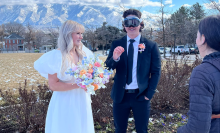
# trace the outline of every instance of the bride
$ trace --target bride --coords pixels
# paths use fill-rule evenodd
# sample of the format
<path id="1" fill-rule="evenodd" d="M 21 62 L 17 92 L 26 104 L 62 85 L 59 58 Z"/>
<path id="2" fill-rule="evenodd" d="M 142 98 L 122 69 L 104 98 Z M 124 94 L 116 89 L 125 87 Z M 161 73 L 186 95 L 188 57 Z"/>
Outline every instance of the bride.
<path id="1" fill-rule="evenodd" d="M 83 39 L 82 34 L 84 31 L 84 27 L 80 24 L 71 20 L 67 20 L 62 26 L 59 33 L 58 44 L 58 49 L 49 52 L 42 55 L 38 60 L 34 62 L 34 68 L 44 77 L 48 79 L 49 87 L 53 92 L 52 98 L 51 98 L 47 113 L 46 122 L 45 133 L 94 133 L 94 126 L 91 105 L 91 99 L 90 95 L 86 92 L 87 88 L 81 88 L 76 84 L 74 82 L 74 77 L 69 75 L 65 75 L 65 71 L 77 64 L 84 56 L 93 56 L 93 53 L 82 44 L 81 40 Z"/>

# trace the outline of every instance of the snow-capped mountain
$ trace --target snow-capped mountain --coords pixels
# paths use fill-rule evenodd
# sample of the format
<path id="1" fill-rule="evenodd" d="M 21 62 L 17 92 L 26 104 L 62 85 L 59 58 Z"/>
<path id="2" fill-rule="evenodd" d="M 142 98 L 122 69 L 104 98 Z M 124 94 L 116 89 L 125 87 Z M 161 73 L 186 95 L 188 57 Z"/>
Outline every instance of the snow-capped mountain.
<path id="1" fill-rule="evenodd" d="M 52 26 L 60 26 L 64 21 L 69 20 L 73 20 L 85 25 L 102 26 L 103 22 L 107 22 L 109 26 L 110 25 L 118 27 L 121 27 L 122 16 L 122 12 L 120 8 L 114 7 L 83 5 L 78 3 L 73 3 L 69 4 L 45 4 L 23 5 L 4 5 L 0 6 L 0 24 L 1 24 L 14 21 L 17 22 L 24 24 L 30 23 L 32 25 L 45 27 Z"/>
<path id="2" fill-rule="evenodd" d="M 119 7 L 107 6 L 103 6 L 85 5 L 75 2 L 76 3 L 64 4 L 43 4 L 21 5 L 4 5 L 0 6 L 0 25 L 4 23 L 16 21 L 15 22 L 21 23 L 25 26 L 28 22 L 30 25 L 34 25 L 37 27 L 42 28 L 54 26 L 54 27 L 61 26 L 61 24 L 67 20 L 73 20 L 82 24 L 85 26 L 93 26 L 98 27 L 102 26 L 103 22 L 107 22 L 107 25 L 116 26 L 114 27 L 122 28 L 122 14 L 124 9 L 123 9 Z M 146 27 L 151 28 L 155 27 L 154 25 L 156 18 L 153 18 L 149 19 L 149 16 L 154 16 L 156 15 L 145 11 L 143 11 L 142 14 L 142 19 L 144 20 L 145 26 Z"/>

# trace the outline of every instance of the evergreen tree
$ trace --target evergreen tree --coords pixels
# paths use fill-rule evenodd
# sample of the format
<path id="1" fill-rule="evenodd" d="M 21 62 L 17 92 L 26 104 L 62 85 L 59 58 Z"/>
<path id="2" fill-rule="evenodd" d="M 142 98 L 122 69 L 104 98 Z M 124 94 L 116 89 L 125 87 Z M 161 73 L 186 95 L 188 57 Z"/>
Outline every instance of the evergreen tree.
<path id="1" fill-rule="evenodd" d="M 197 2 L 197 3 L 193 5 L 190 9 L 190 18 L 193 19 L 197 21 L 203 18 L 204 16 L 205 18 L 205 11 L 201 5 Z"/>

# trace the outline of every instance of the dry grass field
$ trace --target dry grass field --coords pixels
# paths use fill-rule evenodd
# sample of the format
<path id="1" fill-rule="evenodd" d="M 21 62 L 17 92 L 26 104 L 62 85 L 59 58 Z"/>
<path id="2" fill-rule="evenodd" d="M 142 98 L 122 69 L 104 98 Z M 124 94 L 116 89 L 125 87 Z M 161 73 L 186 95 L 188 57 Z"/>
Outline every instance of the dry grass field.
<path id="1" fill-rule="evenodd" d="M 33 67 L 34 63 L 34 61 L 38 59 L 42 54 L 36 53 L 9 53 L 5 54 L 0 54 L 0 89 L 11 89 L 15 90 L 18 86 L 19 88 L 19 83 L 23 84 L 26 78 L 27 80 L 28 85 L 31 89 L 32 84 L 37 82 L 42 83 L 47 83 L 47 81 L 42 77 L 38 73 Z"/>
<path id="2" fill-rule="evenodd" d="M 27 79 L 28 87 L 30 88 L 38 82 L 41 84 L 48 84 L 47 79 L 46 79 L 39 74 L 34 68 L 34 61 L 35 61 L 43 54 L 41 53 L 9 53 L 5 54 L 0 54 L 0 89 L 5 89 L 3 90 L 11 89 L 16 92 L 16 88 L 20 86 L 19 85 L 20 82 L 22 86 L 24 83 L 25 79 Z M 107 58 L 105 57 L 99 57 L 103 60 L 105 60 Z"/>

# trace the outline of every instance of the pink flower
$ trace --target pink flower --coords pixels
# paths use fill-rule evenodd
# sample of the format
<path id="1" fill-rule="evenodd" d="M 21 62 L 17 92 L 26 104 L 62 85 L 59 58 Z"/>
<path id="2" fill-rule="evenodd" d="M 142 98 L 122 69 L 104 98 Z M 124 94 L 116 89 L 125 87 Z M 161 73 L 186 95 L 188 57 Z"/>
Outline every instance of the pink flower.
<path id="1" fill-rule="evenodd" d="M 76 71 L 78 69 L 77 66 L 75 66 L 71 69 L 74 71 Z"/>
<path id="2" fill-rule="evenodd" d="M 90 79 L 92 79 L 92 74 L 88 73 L 86 73 L 86 76 Z"/>
<path id="3" fill-rule="evenodd" d="M 81 85 L 81 88 L 86 88 L 86 85 Z"/>
<path id="4" fill-rule="evenodd" d="M 97 67 L 100 67 L 101 66 L 99 62 L 95 62 L 95 64 L 93 64 Z"/>
<path id="5" fill-rule="evenodd" d="M 145 49 L 145 45 L 144 44 L 140 44 L 137 46 L 141 49 Z"/>

